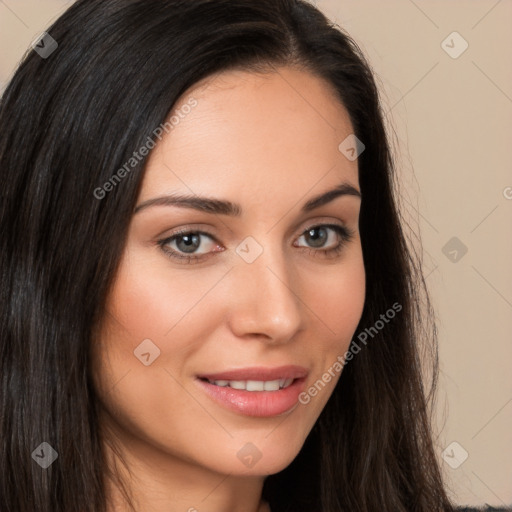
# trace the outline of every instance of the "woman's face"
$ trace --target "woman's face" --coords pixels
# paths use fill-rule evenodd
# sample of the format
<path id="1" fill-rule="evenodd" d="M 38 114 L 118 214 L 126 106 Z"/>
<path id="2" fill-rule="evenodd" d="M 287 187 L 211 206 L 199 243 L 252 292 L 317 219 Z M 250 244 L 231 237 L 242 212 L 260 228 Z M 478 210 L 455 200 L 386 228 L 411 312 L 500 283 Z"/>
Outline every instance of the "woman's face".
<path id="1" fill-rule="evenodd" d="M 279 72 L 263 75 L 237 71 L 222 73 L 196 84 L 178 103 L 172 130 L 165 134 L 150 155 L 117 277 L 109 296 L 95 361 L 95 380 L 106 419 L 128 453 L 184 469 L 190 465 L 225 474 L 265 475 L 280 471 L 294 459 L 332 392 L 341 372 L 331 370 L 347 350 L 361 316 L 365 297 L 365 277 L 358 225 L 361 198 L 353 193 L 331 193 L 335 190 L 359 190 L 357 160 L 347 159 L 338 147 L 353 131 L 347 112 L 324 82 L 309 73 L 282 67 Z M 320 379 L 315 397 L 307 391 Z"/>

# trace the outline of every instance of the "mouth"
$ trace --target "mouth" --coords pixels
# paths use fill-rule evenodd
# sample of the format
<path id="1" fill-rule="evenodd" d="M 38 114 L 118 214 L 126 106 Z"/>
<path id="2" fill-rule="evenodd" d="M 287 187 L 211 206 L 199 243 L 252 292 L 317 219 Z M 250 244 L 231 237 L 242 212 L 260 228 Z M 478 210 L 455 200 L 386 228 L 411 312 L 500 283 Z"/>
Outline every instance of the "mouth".
<path id="1" fill-rule="evenodd" d="M 248 380 L 245 381 L 241 380 L 218 380 L 200 379 L 204 381 L 216 386 L 223 387 L 229 387 L 233 389 L 249 391 L 249 392 L 268 391 L 278 391 L 289 387 L 293 383 L 295 379 L 287 379 L 283 378 L 281 379 L 268 381 Z"/>
<path id="2" fill-rule="evenodd" d="M 284 366 L 277 368 L 249 368 L 205 375 L 198 375 L 196 381 L 203 391 L 219 405 L 246 416 L 265 417 L 277 416 L 291 411 L 297 404 L 299 395 L 303 389 L 308 372 L 305 368 L 297 366 Z"/>

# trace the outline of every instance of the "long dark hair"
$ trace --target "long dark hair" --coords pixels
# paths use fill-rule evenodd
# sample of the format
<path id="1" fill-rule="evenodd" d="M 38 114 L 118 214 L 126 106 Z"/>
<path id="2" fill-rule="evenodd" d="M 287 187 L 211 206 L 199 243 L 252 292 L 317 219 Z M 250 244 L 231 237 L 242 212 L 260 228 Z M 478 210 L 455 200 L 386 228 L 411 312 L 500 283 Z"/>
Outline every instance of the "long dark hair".
<path id="1" fill-rule="evenodd" d="M 284 471 L 266 478 L 263 493 L 274 512 L 329 512 L 350 511 L 429 512 L 453 510 L 445 493 L 432 439 L 430 406 L 435 386 L 423 387 L 420 354 L 426 353 L 434 384 L 437 370 L 436 334 L 420 261 L 404 233 L 394 185 L 396 180 L 377 89 L 370 67 L 355 42 L 313 6 L 301 0 L 78 0 L 47 31 L 59 46 L 45 58 L 33 50 L 28 52 L 0 100 L 0 171 L 1 175 L 0 234 L 0 396 L 2 415 L 0 426 L 0 501 L 3 510 L 13 512 L 102 512 L 107 507 L 104 479 L 107 469 L 98 422 L 99 412 L 91 377 L 90 347 L 103 314 L 106 296 L 119 262 L 142 179 L 145 157 L 102 199 L 97 192 L 123 166 L 165 120 L 181 95 L 197 81 L 223 70 L 275 71 L 281 65 L 297 66 L 327 81 L 348 111 L 356 135 L 367 146 L 359 158 L 359 178 L 362 197 L 360 227 L 366 277 L 366 302 L 357 332 L 373 332 L 363 349 L 345 366 L 338 385 L 298 456 Z M 43 470 L 33 459 L 33 451 L 46 441 L 58 454 L 58 462 Z M 402 309 L 382 330 L 369 330 L 396 302 Z"/>

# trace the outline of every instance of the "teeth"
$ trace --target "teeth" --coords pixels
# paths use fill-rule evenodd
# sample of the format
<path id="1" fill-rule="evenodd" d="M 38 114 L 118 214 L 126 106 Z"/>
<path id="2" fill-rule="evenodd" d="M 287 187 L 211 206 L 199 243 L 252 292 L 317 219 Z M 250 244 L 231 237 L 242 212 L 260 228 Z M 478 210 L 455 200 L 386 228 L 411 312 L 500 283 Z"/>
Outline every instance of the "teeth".
<path id="1" fill-rule="evenodd" d="M 279 390 L 280 386 L 280 380 L 276 380 L 272 381 L 267 381 L 263 383 L 264 385 L 264 390 L 267 391 L 275 391 Z"/>
<path id="2" fill-rule="evenodd" d="M 291 385 L 294 379 L 288 378 L 290 379 L 279 379 L 271 381 L 256 381 L 252 380 L 244 381 L 234 381 L 222 380 L 208 381 L 212 384 L 222 387 L 230 387 L 234 389 L 252 391 L 277 391 L 286 388 Z"/>
<path id="3" fill-rule="evenodd" d="M 249 391 L 263 391 L 264 389 L 265 382 L 261 381 L 247 381 L 246 386 L 246 390 Z"/>

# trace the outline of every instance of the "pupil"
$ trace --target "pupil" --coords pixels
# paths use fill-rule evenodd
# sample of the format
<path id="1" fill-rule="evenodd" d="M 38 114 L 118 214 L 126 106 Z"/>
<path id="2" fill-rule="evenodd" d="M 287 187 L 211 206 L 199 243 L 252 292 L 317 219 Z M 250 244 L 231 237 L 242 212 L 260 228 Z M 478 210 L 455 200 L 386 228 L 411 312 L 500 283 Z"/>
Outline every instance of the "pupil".
<path id="1" fill-rule="evenodd" d="M 200 243 L 200 238 L 198 234 L 189 234 L 185 235 L 181 235 L 177 241 L 177 246 L 180 251 L 185 252 L 191 253 L 195 251 L 199 247 Z M 181 242 L 181 247 L 180 245 Z"/>
<path id="2" fill-rule="evenodd" d="M 307 235 L 310 239 L 311 243 L 309 244 L 315 247 L 319 247 L 323 246 L 327 237 L 326 233 L 324 228 L 313 228 L 308 231 Z M 316 237 L 315 235 L 316 232 Z"/>

